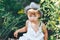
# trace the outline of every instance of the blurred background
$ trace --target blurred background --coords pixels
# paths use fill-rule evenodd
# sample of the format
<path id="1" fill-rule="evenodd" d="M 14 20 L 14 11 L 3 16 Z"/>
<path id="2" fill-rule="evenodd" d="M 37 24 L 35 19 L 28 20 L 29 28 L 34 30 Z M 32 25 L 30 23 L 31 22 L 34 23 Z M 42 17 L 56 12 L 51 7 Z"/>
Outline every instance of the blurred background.
<path id="1" fill-rule="evenodd" d="M 16 31 L 18 29 L 22 28 L 24 26 L 27 19 L 27 17 L 25 13 L 24 15 L 24 10 L 25 6 L 29 5 L 31 2 L 36 2 L 34 3 L 40 4 L 41 9 L 40 9 L 44 14 L 42 18 L 41 17 L 41 21 L 43 21 L 46 25 L 48 32 L 48 36 L 49 34 L 48 39 L 49 40 L 60 40 L 60 0 L 0 0 L 0 40 L 8 40 L 9 38 L 13 39 L 11 38 L 16 39 L 13 35 L 14 31 Z M 19 35 L 17 39 L 21 36 L 22 36 L 23 33 L 19 33 Z"/>

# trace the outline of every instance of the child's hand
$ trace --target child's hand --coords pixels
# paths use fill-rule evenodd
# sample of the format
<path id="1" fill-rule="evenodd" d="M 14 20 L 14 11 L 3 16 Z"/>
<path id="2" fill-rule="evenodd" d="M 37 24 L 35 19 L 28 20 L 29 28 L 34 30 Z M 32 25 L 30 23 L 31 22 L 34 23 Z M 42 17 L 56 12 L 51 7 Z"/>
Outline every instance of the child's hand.
<path id="1" fill-rule="evenodd" d="M 14 33 L 14 37 L 16 37 L 17 39 L 18 35 L 18 31 L 15 31 Z"/>
<path id="2" fill-rule="evenodd" d="M 16 37 L 18 37 L 18 33 L 21 32 L 26 32 L 27 31 L 27 27 L 25 25 L 23 28 L 19 29 L 18 30 L 14 32 L 14 37 L 18 38 Z"/>

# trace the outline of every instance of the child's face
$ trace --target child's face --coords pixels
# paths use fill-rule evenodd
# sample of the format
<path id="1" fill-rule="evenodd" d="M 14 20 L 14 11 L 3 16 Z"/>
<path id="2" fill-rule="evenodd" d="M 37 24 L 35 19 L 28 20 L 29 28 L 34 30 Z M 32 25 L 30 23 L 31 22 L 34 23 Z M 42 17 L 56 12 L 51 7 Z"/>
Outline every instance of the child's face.
<path id="1" fill-rule="evenodd" d="M 27 12 L 28 19 L 31 21 L 35 21 L 38 20 L 39 16 L 40 18 L 40 13 L 37 11 L 39 10 L 29 9 Z"/>

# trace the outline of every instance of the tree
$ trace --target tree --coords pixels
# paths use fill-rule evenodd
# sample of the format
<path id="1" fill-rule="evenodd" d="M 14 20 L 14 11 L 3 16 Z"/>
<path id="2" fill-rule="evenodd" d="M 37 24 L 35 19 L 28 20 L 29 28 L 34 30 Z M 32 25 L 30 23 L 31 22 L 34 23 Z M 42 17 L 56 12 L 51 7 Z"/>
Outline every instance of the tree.
<path id="1" fill-rule="evenodd" d="M 60 0 L 42 0 L 40 1 L 41 9 L 42 10 L 44 14 L 41 20 L 46 23 L 46 28 L 47 26 L 48 30 L 51 30 L 53 32 L 52 35 L 59 34 L 60 32 L 59 33 L 60 29 L 59 31 L 60 28 L 56 26 L 59 25 L 60 25 L 60 6 L 59 8 L 60 4 Z M 54 40 L 56 39 L 51 39 Z M 51 35 L 50 34 L 50 36 L 51 36 Z"/>

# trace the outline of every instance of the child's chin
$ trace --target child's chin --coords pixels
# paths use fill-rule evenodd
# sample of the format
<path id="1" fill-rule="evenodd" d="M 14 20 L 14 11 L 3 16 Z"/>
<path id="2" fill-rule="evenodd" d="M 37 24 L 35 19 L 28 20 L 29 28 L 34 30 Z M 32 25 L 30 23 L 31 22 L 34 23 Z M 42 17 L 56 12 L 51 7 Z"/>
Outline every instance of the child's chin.
<path id="1" fill-rule="evenodd" d="M 31 20 L 29 21 L 33 21 L 35 20 Z"/>
<path id="2" fill-rule="evenodd" d="M 35 20 L 29 20 L 33 22 L 33 21 L 37 21 Z"/>

